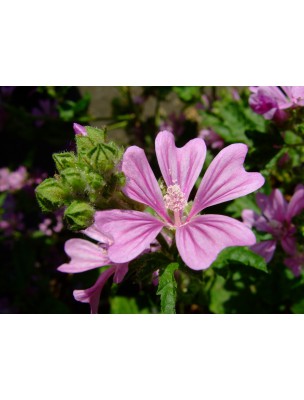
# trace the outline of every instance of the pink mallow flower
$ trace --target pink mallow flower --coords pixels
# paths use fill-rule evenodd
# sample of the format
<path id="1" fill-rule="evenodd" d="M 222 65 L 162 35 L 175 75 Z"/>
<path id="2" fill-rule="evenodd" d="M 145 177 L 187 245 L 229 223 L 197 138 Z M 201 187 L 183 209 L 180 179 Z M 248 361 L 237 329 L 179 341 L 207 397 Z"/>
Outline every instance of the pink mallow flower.
<path id="1" fill-rule="evenodd" d="M 69 263 L 65 263 L 58 267 L 58 271 L 69 273 L 78 273 L 109 265 L 111 266 L 101 273 L 99 277 L 93 286 L 84 290 L 76 290 L 73 292 L 74 298 L 78 301 L 85 303 L 89 303 L 91 308 L 91 313 L 97 313 L 101 291 L 109 278 L 114 275 L 113 281 L 116 283 L 120 283 L 124 278 L 128 270 L 128 263 L 115 264 L 108 258 L 108 249 L 112 242 L 110 238 L 101 233 L 96 226 L 93 225 L 82 232 L 99 243 L 97 245 L 87 240 L 77 238 L 68 240 L 65 244 L 65 252 L 71 259 Z"/>
<path id="2" fill-rule="evenodd" d="M 295 239 L 296 228 L 292 223 L 292 218 L 301 212 L 304 207 L 304 185 L 298 185 L 293 196 L 288 205 L 280 190 L 276 189 L 269 196 L 262 194 L 257 194 L 256 198 L 258 206 L 261 210 L 262 214 L 260 215 L 249 209 L 243 210 L 242 215 L 244 223 L 250 228 L 254 227 L 259 231 L 267 232 L 272 235 L 272 239 L 270 240 L 263 241 L 252 246 L 251 249 L 263 257 L 268 263 L 272 258 L 278 242 L 280 243 L 284 251 L 289 255 L 294 255 L 296 252 L 296 237 Z"/>
<path id="3" fill-rule="evenodd" d="M 264 116 L 264 118 L 269 120 L 273 119 L 279 122 L 287 119 L 288 115 L 285 110 L 289 108 L 292 108 L 300 106 L 304 106 L 304 86 L 284 86 L 280 87 L 274 86 L 254 86 L 249 88 L 252 93 L 249 99 L 249 104 L 253 111 Z"/>
<path id="4" fill-rule="evenodd" d="M 158 163 L 167 187 L 164 197 L 143 150 L 136 146 L 129 147 L 124 154 L 122 161 L 122 170 L 126 177 L 126 184 L 123 190 L 127 197 L 144 204 L 155 210 L 158 216 L 154 216 L 149 213 L 130 210 L 111 210 L 95 212 L 95 223 L 98 229 L 113 239 L 113 243 L 108 250 L 108 256 L 114 263 L 122 263 L 132 260 L 145 250 L 164 228 L 175 232 L 176 245 L 183 260 L 189 267 L 195 270 L 207 269 L 216 258 L 220 251 L 229 246 L 252 246 L 256 241 L 253 232 L 241 222 L 226 216 L 218 215 L 199 215 L 200 211 L 210 206 L 243 196 L 256 190 L 263 185 L 264 179 L 260 173 L 247 173 L 243 167 L 244 158 L 247 152 L 247 146 L 243 144 L 232 144 L 221 151 L 212 162 L 202 180 L 196 195 L 191 209 L 188 216 L 185 211 L 191 191 L 201 171 L 206 155 L 206 146 L 204 140 L 197 138 L 190 141 L 182 148 L 176 148 L 173 133 L 166 131 L 162 131 L 157 135 L 155 145 Z"/>

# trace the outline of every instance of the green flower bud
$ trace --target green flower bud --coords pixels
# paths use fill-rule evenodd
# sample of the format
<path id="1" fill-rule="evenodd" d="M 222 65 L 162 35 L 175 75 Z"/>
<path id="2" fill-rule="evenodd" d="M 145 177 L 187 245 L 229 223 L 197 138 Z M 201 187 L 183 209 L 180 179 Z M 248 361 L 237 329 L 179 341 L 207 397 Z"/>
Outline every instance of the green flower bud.
<path id="1" fill-rule="evenodd" d="M 100 143 L 104 143 L 105 139 L 105 130 L 102 130 L 95 127 L 87 126 L 85 128 L 89 138 L 93 141 L 91 142 L 95 144 L 93 145 Z"/>
<path id="2" fill-rule="evenodd" d="M 88 136 L 86 136 L 76 135 L 75 137 L 77 148 L 77 152 L 80 156 L 87 153 L 88 152 L 94 147 L 94 144 Z"/>
<path id="3" fill-rule="evenodd" d="M 68 168 L 62 171 L 61 172 L 62 182 L 66 185 L 74 192 L 84 192 L 86 187 L 86 184 L 85 179 L 81 171 L 77 168 Z"/>
<path id="4" fill-rule="evenodd" d="M 93 223 L 95 211 L 93 207 L 88 204 L 84 202 L 77 201 L 73 201 L 65 211 L 64 216 L 68 223 L 70 229 L 74 230 L 78 230 L 85 229 Z"/>
<path id="5" fill-rule="evenodd" d="M 89 172 L 86 176 L 86 180 L 88 185 L 94 190 L 100 190 L 104 187 L 105 183 L 105 181 L 101 175 L 93 172 Z"/>
<path id="6" fill-rule="evenodd" d="M 62 184 L 59 180 L 52 178 L 48 178 L 41 183 L 35 190 L 36 194 L 37 200 L 43 212 L 44 211 L 53 211 L 57 209 L 64 204 L 66 196 L 66 192 Z"/>
<path id="7" fill-rule="evenodd" d="M 111 170 L 114 166 L 115 164 L 114 160 L 116 155 L 116 152 L 112 145 L 106 144 L 98 144 L 98 145 L 88 152 L 86 157 L 94 169 L 99 172 L 103 172 Z"/>
<path id="8" fill-rule="evenodd" d="M 116 174 L 115 172 L 115 176 L 117 183 L 117 185 L 121 188 L 125 186 L 126 182 L 126 178 L 124 173 L 122 172 L 117 172 Z"/>
<path id="9" fill-rule="evenodd" d="M 53 159 L 55 162 L 58 172 L 60 172 L 64 169 L 71 167 L 74 167 L 76 163 L 76 159 L 74 153 L 70 152 L 66 152 L 62 153 L 57 153 L 53 154 Z"/>

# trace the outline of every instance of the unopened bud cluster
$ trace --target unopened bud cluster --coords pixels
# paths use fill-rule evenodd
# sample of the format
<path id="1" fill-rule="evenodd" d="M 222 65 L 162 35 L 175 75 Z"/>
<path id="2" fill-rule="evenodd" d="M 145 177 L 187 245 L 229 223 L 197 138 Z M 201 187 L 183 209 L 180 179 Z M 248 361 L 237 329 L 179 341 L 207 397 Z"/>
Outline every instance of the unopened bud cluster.
<path id="1" fill-rule="evenodd" d="M 43 211 L 54 211 L 64 206 L 65 210 L 64 216 L 66 221 L 71 229 L 76 230 L 82 229 L 90 225 L 93 221 L 93 216 L 96 209 L 100 210 L 104 209 L 113 208 L 119 201 L 123 201 L 123 196 L 120 190 L 125 184 L 125 178 L 123 173 L 117 167 L 121 159 L 124 150 L 114 143 L 106 140 L 105 131 L 88 126 L 85 127 L 86 135 L 82 134 L 76 134 L 75 138 L 77 148 L 76 152 L 67 152 L 54 154 L 53 158 L 55 162 L 58 173 L 52 178 L 48 178 L 39 185 L 36 190 L 36 195 L 39 203 Z"/>

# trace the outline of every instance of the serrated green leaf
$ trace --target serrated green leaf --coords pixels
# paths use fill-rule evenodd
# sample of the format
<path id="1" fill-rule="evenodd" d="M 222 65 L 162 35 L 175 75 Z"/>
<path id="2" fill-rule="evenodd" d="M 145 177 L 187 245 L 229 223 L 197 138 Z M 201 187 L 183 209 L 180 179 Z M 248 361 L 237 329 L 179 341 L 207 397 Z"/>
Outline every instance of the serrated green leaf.
<path id="1" fill-rule="evenodd" d="M 237 246 L 238 247 L 230 247 L 223 250 L 218 256 L 211 266 L 216 269 L 221 269 L 226 267 L 231 264 L 235 264 L 252 267 L 261 271 L 268 272 L 266 262 L 263 257 L 262 257 L 245 247 L 241 247 Z"/>
<path id="2" fill-rule="evenodd" d="M 161 274 L 159 277 L 159 281 L 157 293 L 161 298 L 161 313 L 172 314 L 176 313 L 175 308 L 177 285 L 174 275 L 174 271 L 179 268 L 179 263 L 170 263 Z"/>

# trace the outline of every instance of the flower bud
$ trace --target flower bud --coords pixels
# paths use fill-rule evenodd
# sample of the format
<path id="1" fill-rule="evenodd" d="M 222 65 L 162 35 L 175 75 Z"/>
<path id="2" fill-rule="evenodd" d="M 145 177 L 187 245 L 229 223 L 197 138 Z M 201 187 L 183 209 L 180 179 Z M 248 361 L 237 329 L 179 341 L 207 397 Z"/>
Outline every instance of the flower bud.
<path id="1" fill-rule="evenodd" d="M 64 184 L 69 186 L 69 189 L 72 189 L 73 192 L 84 192 L 86 185 L 85 179 L 81 171 L 77 168 L 68 168 L 61 171 L 62 182 L 64 183 Z"/>
<path id="2" fill-rule="evenodd" d="M 76 160 L 75 155 L 71 152 L 65 152 L 63 153 L 57 153 L 53 154 L 53 159 L 55 162 L 58 172 L 60 172 L 64 169 L 75 166 L 76 162 Z"/>
<path id="3" fill-rule="evenodd" d="M 52 178 L 48 178 L 41 183 L 35 190 L 37 199 L 38 202 L 43 211 L 52 211 L 57 209 L 64 204 L 66 196 L 65 190 L 61 182 L 56 179 Z"/>
<path id="4" fill-rule="evenodd" d="M 74 230 L 78 230 L 85 229 L 93 223 L 95 209 L 88 204 L 84 202 L 77 201 L 73 201 L 65 211 L 64 216 L 68 223 L 70 229 Z"/>

